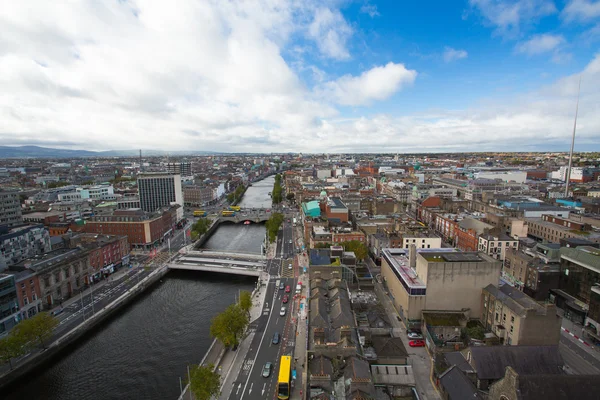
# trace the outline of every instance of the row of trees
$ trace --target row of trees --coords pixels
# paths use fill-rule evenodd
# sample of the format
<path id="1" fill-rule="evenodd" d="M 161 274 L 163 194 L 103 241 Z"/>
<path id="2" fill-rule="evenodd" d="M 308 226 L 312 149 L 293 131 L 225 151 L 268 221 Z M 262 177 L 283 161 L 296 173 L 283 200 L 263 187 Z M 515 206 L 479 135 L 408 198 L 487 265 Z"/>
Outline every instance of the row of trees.
<path id="1" fill-rule="evenodd" d="M 275 175 L 275 181 L 271 196 L 272 196 L 272 202 L 273 204 L 277 204 L 281 203 L 283 199 L 281 181 L 282 179 L 280 174 Z"/>
<path id="2" fill-rule="evenodd" d="M 251 293 L 247 291 L 241 291 L 239 298 L 237 303 L 231 305 L 221 313 L 215 316 L 212 320 L 210 331 L 211 336 L 222 342 L 225 346 L 232 347 L 236 347 L 239 343 L 242 336 L 248 325 L 252 303 Z M 215 370 L 215 366 L 211 364 L 206 366 L 198 365 L 191 366 L 190 371 L 190 389 L 196 400 L 207 400 L 220 395 L 220 376 Z"/>
<path id="3" fill-rule="evenodd" d="M 4 363 L 9 361 L 12 370 L 12 359 L 25 354 L 38 344 L 46 350 L 46 342 L 51 336 L 54 329 L 58 325 L 58 320 L 46 312 L 42 312 L 28 319 L 25 319 L 12 329 L 8 336 L 0 340 L 0 359 Z"/>
<path id="4" fill-rule="evenodd" d="M 283 222 L 284 218 L 283 214 L 279 213 L 273 213 L 267 221 L 265 225 L 268 233 L 270 243 L 273 243 L 276 239 L 279 228 Z"/>
<path id="5" fill-rule="evenodd" d="M 192 241 L 193 241 L 197 240 L 200 236 L 207 232 L 211 225 L 211 220 L 207 218 L 200 218 L 197 222 L 192 225 L 191 232 L 191 237 Z"/>
<path id="6" fill-rule="evenodd" d="M 234 205 L 241 200 L 242 197 L 245 192 L 246 188 L 243 184 L 239 184 L 241 185 L 238 185 L 234 192 L 231 193 L 227 195 L 227 199 L 229 203 L 230 204 Z"/>
<path id="7" fill-rule="evenodd" d="M 237 346 L 249 322 L 250 312 L 252 305 L 251 293 L 247 291 L 241 291 L 239 299 L 237 303 L 231 305 L 221 313 L 215 316 L 212 320 L 210 331 L 211 336 L 221 341 L 224 345 L 233 347 Z"/>

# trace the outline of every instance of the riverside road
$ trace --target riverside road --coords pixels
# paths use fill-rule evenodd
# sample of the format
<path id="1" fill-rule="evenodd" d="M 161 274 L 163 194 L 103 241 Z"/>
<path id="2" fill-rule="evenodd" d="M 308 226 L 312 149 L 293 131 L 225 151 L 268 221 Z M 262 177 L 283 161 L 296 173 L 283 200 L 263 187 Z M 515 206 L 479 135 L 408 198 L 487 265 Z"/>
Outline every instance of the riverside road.
<path id="1" fill-rule="evenodd" d="M 212 341 L 207 321 L 234 301 L 239 290 L 252 290 L 256 280 L 238 276 L 182 271 L 171 271 L 163 278 L 163 282 L 157 283 L 102 326 L 94 329 L 84 338 L 50 363 L 31 374 L 27 379 L 2 392 L 2 399 L 43 398 L 49 400 L 102 400 L 128 398 L 163 399 L 178 398 L 180 378 L 185 379 L 188 364 L 199 363 Z M 59 329 L 66 332 L 106 304 L 126 291 L 129 284 L 134 284 L 150 271 L 134 268 L 127 271 L 128 275 L 105 283 L 102 287 L 94 288 L 94 311 L 91 305 L 91 293 L 83 292 L 83 307 L 80 295 L 64 303 L 66 309 L 57 317 L 63 322 Z M 219 227 L 203 247 L 208 249 L 260 254 L 260 246 L 265 234 L 265 225 L 226 224 Z M 272 177 L 249 188 L 241 207 L 263 207 L 273 184 Z M 171 240 L 171 250 L 174 254 L 188 241 L 179 230 Z M 273 271 L 281 268 L 281 260 L 274 260 L 267 265 Z M 137 254 L 137 261 L 144 263 L 150 261 L 147 255 Z M 168 252 L 168 244 L 164 243 L 160 257 Z M 193 221 L 189 211 L 186 216 Z"/>
<path id="2" fill-rule="evenodd" d="M 295 315 L 297 314 L 298 302 L 294 295 L 297 282 L 297 271 L 293 266 L 294 249 L 293 228 L 287 217 L 277 237 L 275 254 L 280 256 L 268 261 L 267 267 L 271 277 L 267 285 L 267 291 L 261 317 L 253 322 L 249 328 L 254 334 L 249 350 L 243 360 L 236 361 L 243 364 L 231 388 L 228 399 L 233 400 L 257 400 L 268 399 L 276 397 L 278 367 L 281 355 L 294 355 L 295 335 Z M 263 367 L 268 361 L 274 365 L 271 374 L 268 378 L 262 376 Z M 272 343 L 275 332 L 281 336 L 278 344 Z M 280 311 L 283 306 L 286 310 L 285 315 L 281 316 Z M 289 302 L 283 303 L 283 296 L 288 296 Z M 284 285 L 284 289 L 280 289 L 280 284 Z M 285 288 L 289 286 L 289 293 Z"/>

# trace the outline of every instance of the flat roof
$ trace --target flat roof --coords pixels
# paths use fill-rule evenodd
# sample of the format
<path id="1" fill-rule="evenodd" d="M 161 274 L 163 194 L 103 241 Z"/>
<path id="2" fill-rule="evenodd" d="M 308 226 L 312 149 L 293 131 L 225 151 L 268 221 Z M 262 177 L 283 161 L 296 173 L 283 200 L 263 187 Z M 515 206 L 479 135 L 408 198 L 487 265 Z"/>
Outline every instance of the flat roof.
<path id="1" fill-rule="evenodd" d="M 402 280 L 410 289 L 426 289 L 426 286 L 417 275 L 415 270 L 410 267 L 407 250 L 399 252 L 394 250 L 405 250 L 403 249 L 382 249 L 382 252 L 388 263 L 398 278 Z"/>

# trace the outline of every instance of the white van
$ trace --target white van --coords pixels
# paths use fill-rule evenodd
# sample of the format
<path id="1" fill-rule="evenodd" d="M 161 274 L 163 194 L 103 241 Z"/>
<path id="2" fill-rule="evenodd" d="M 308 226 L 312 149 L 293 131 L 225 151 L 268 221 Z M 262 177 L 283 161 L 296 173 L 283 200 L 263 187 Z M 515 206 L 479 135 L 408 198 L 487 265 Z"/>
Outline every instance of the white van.
<path id="1" fill-rule="evenodd" d="M 295 293 L 298 294 L 300 293 L 302 289 L 302 285 L 301 284 L 297 284 Z"/>

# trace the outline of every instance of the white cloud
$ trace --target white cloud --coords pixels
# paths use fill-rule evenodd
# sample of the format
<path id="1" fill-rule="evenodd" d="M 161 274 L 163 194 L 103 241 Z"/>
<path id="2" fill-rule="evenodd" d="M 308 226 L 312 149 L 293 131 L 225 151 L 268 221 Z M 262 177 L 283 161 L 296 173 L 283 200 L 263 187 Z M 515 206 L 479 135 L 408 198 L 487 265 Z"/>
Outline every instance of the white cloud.
<path id="1" fill-rule="evenodd" d="M 517 44 L 515 49 L 518 53 L 522 53 L 530 55 L 536 55 L 553 51 L 559 48 L 559 46 L 565 43 L 565 39 L 562 35 L 544 34 L 534 36 L 530 39 L 524 42 Z"/>
<path id="2" fill-rule="evenodd" d="M 373 18 L 377 16 L 380 16 L 380 13 L 379 13 L 376 5 L 369 4 L 367 1 L 366 3 L 361 6 L 360 12 L 368 14 L 371 18 Z"/>
<path id="3" fill-rule="evenodd" d="M 561 16 L 567 21 L 590 21 L 600 16 L 600 1 L 582 0 L 570 0 L 562 11 Z"/>
<path id="4" fill-rule="evenodd" d="M 357 76 L 346 75 L 336 79 L 331 78 L 335 72 L 320 64 L 323 70 L 307 66 L 306 73 L 313 73 L 317 88 L 309 88 L 281 54 L 299 44 L 292 37 L 307 35 L 318 7 L 306 1 L 260 0 L 255 2 L 233 1 L 180 1 L 175 8 L 167 2 L 139 2 L 135 11 L 124 2 L 40 2 L 35 6 L 21 2 L 6 2 L 0 14 L 0 143 L 65 146 L 97 150 L 120 149 L 204 150 L 269 152 L 274 151 L 440 151 L 541 149 L 554 145 L 566 150 L 570 139 L 578 74 L 566 77 L 534 92 L 473 109 L 408 115 L 400 108 L 387 115 L 367 115 L 377 109 L 353 108 L 353 118 L 341 114 L 336 105 L 362 106 L 387 99 L 414 81 L 417 73 L 398 63 L 377 66 Z M 600 54 L 581 73 L 583 77 L 577 144 L 597 145 L 600 141 L 600 116 L 596 108 L 600 101 Z"/>
<path id="5" fill-rule="evenodd" d="M 405 85 L 413 83 L 417 75 L 416 71 L 407 69 L 403 64 L 388 63 L 384 66 L 375 67 L 367 71 L 356 77 L 349 75 L 343 76 L 335 81 L 328 82 L 322 87 L 317 89 L 317 93 L 328 99 L 338 104 L 355 106 L 360 105 L 367 105 L 376 100 L 385 100 L 401 89 Z"/>
<path id="6" fill-rule="evenodd" d="M 449 47 L 445 47 L 444 53 L 443 54 L 443 58 L 446 63 L 469 57 L 467 51 L 463 50 L 459 50 Z"/>
<path id="7" fill-rule="evenodd" d="M 347 42 L 352 34 L 352 30 L 343 17 L 339 10 L 333 10 L 321 7 L 315 11 L 313 20 L 308 29 L 309 36 L 315 41 L 320 52 L 324 55 L 335 59 L 342 60 L 350 58 L 349 52 L 347 48 Z"/>
<path id="8" fill-rule="evenodd" d="M 519 35 L 523 27 L 543 17 L 556 13 L 557 10 L 552 0 L 468 0 L 471 6 L 478 9 L 486 21 L 490 24 L 496 27 L 496 33 L 508 37 L 514 37 Z"/>

